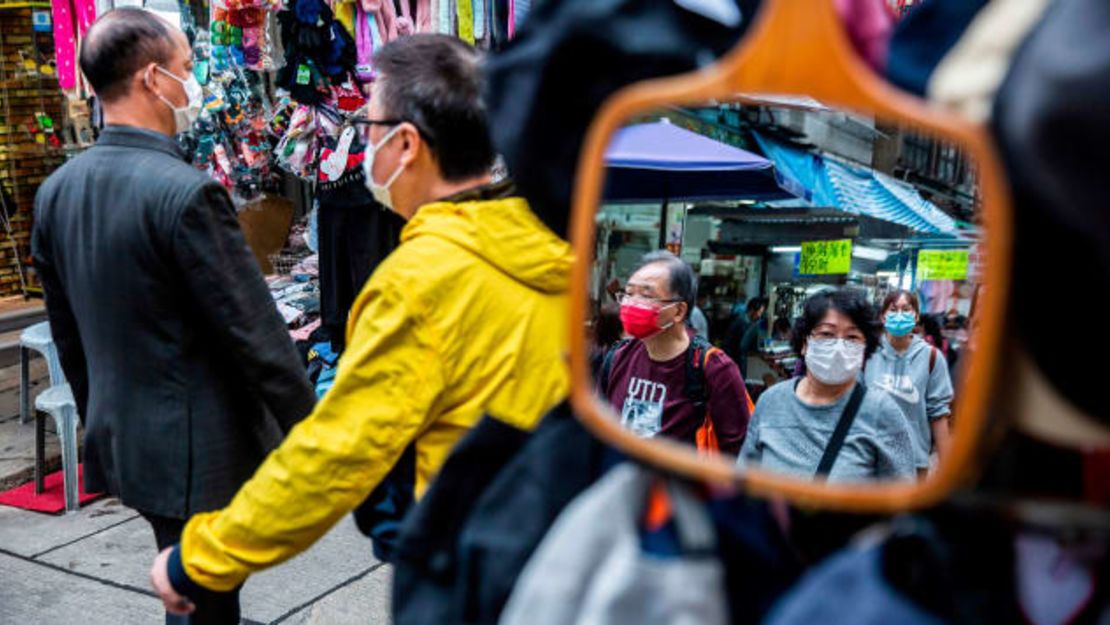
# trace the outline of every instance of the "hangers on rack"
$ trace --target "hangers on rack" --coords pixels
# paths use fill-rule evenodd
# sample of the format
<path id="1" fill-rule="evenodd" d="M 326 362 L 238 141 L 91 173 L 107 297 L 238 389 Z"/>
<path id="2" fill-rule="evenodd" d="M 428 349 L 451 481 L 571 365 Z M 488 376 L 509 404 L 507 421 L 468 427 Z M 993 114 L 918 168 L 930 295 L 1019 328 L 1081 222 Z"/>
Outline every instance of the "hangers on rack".
<path id="1" fill-rule="evenodd" d="M 1009 279 L 1011 240 L 1010 208 L 1000 164 L 983 128 L 930 108 L 923 101 L 897 90 L 873 74 L 854 53 L 830 0 L 766 0 L 755 17 L 756 22 L 737 48 L 716 64 L 696 73 L 637 84 L 618 93 L 602 107 L 587 135 L 579 162 L 571 221 L 571 239 L 577 253 L 572 275 L 570 304 L 572 404 L 579 419 L 598 438 L 635 459 L 669 472 L 706 482 L 733 483 L 756 495 L 778 495 L 802 504 L 863 511 L 896 511 L 937 502 L 964 480 L 976 460 L 998 360 Z M 585 329 L 597 211 L 605 178 L 605 153 L 613 134 L 633 117 L 674 105 L 690 106 L 705 102 L 744 99 L 744 95 L 800 96 L 914 126 L 914 130 L 956 144 L 976 163 L 982 203 L 986 258 L 976 348 L 962 383 L 951 453 L 935 474 L 924 482 L 857 485 L 822 484 L 754 469 L 740 471 L 724 458 L 698 456 L 692 448 L 658 438 L 643 439 L 623 428 L 610 407 L 593 393 Z"/>

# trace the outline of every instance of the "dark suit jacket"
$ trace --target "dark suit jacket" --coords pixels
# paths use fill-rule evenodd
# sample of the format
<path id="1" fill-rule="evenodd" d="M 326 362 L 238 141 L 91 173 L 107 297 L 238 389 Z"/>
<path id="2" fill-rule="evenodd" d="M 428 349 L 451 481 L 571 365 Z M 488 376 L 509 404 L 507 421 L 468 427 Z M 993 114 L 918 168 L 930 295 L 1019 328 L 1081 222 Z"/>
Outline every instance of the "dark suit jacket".
<path id="1" fill-rule="evenodd" d="M 148 513 L 177 518 L 226 505 L 282 435 L 311 410 L 315 397 L 290 337 L 239 228 L 234 207 L 224 189 L 188 164 L 172 138 L 129 126 L 106 127 L 96 145 L 49 176 L 37 193 L 32 243 L 35 266 L 43 284 L 53 336 L 85 424 L 85 480 L 88 490 L 114 493 L 127 505 Z"/>

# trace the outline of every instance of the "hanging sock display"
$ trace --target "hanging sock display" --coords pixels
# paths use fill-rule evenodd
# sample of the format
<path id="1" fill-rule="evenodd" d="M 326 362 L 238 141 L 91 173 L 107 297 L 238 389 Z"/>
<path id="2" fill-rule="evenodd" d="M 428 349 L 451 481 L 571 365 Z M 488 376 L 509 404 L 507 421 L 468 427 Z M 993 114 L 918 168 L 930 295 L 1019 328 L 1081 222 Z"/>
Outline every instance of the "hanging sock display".
<path id="1" fill-rule="evenodd" d="M 458 37 L 469 44 L 473 46 L 475 42 L 474 23 L 474 14 L 472 0 L 457 0 L 457 13 Z"/>
<path id="2" fill-rule="evenodd" d="M 476 40 L 480 41 L 485 38 L 486 29 L 485 28 L 486 8 L 484 0 L 473 0 L 473 21 L 474 29 L 473 33 Z"/>

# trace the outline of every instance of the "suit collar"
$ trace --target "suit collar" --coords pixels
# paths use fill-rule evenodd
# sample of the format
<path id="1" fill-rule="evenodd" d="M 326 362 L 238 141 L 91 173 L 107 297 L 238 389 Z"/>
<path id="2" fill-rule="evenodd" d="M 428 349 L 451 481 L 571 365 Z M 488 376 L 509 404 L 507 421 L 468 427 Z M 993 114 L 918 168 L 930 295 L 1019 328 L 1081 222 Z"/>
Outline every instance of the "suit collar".
<path id="1" fill-rule="evenodd" d="M 110 125 L 103 128 L 97 142 L 97 146 L 111 146 L 128 147 L 148 149 L 163 152 L 181 160 L 185 160 L 185 155 L 177 143 L 170 137 L 161 133 L 137 127 L 120 125 Z"/>

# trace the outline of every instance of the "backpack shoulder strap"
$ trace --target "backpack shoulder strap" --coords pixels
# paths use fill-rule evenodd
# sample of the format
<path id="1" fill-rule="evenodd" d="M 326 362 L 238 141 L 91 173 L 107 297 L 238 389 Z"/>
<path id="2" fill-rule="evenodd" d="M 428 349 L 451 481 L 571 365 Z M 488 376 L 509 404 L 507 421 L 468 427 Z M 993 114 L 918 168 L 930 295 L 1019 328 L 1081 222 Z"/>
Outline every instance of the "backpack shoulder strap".
<path id="1" fill-rule="evenodd" d="M 691 338 L 686 354 L 685 396 L 694 403 L 696 410 L 703 411 L 707 400 L 707 389 L 705 369 L 710 354 L 717 349 L 703 337 L 696 335 Z"/>
<path id="2" fill-rule="evenodd" d="M 930 347 L 929 370 L 930 375 L 931 375 L 935 367 L 937 356 L 938 351 L 936 347 Z"/>
<path id="3" fill-rule="evenodd" d="M 606 353 L 604 357 L 599 375 L 599 390 L 602 395 L 606 395 L 608 390 L 610 374 L 617 352 L 633 341 L 633 339 L 622 339 L 610 348 Z"/>
<path id="4" fill-rule="evenodd" d="M 815 474 L 819 478 L 827 476 L 831 470 L 844 443 L 847 435 L 862 403 L 866 390 L 865 386 L 861 380 L 856 385 L 838 421 L 834 431 L 827 444 Z"/>

